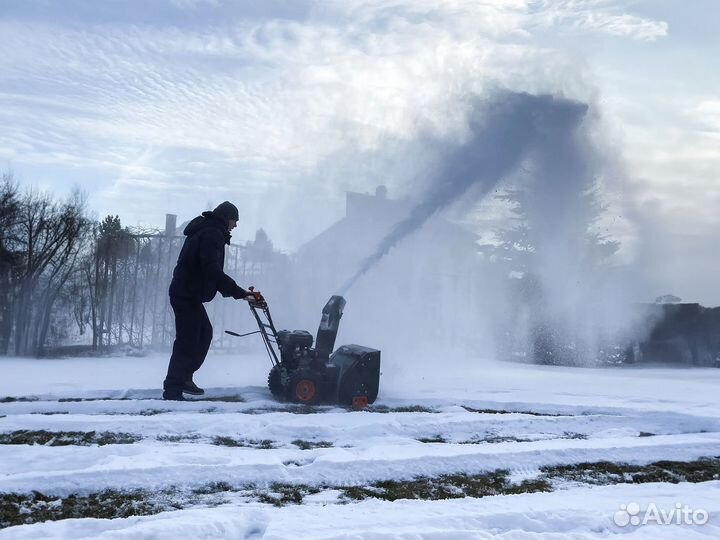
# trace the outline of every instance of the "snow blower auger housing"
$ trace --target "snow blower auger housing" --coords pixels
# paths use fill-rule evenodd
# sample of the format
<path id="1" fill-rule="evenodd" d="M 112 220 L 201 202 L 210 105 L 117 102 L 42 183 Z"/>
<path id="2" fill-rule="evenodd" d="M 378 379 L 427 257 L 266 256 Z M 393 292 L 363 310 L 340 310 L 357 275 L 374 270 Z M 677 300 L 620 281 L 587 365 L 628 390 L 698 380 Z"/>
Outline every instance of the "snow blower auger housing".
<path id="1" fill-rule="evenodd" d="M 266 300 L 257 294 L 255 301 L 249 303 L 252 314 L 255 318 L 272 364 L 268 379 L 268 386 L 273 396 L 278 400 L 304 404 L 334 403 L 355 408 L 362 408 L 376 401 L 379 387 L 381 351 L 358 345 L 343 345 L 333 352 L 340 322 L 346 302 L 342 296 L 332 296 L 324 307 L 313 349 L 313 335 L 304 330 L 276 330 Z"/>

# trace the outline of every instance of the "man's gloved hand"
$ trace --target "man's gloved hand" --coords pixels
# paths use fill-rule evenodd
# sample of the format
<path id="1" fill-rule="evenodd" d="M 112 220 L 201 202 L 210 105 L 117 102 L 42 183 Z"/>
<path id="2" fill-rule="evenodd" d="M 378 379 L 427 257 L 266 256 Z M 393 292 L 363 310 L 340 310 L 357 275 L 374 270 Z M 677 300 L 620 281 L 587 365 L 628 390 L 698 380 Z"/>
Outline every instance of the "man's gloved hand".
<path id="1" fill-rule="evenodd" d="M 260 304 L 264 304 L 264 299 L 261 293 L 253 288 L 255 287 L 249 287 L 247 297 L 246 295 L 243 299 L 250 303 Z"/>

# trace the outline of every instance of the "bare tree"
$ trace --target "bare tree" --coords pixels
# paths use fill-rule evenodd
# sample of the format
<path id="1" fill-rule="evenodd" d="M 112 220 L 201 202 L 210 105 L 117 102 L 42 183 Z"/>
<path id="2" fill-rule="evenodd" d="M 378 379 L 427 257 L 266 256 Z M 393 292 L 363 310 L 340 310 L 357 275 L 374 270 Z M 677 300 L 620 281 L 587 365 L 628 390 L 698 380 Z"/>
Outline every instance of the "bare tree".
<path id="1" fill-rule="evenodd" d="M 18 188 L 12 177 L 12 173 L 4 173 L 0 187 L 0 354 L 7 354 L 9 347 L 12 328 L 12 316 L 15 297 L 13 274 L 17 262 L 17 258 L 14 249 L 16 243 L 16 227 L 18 218 L 19 206 Z"/>
<path id="2" fill-rule="evenodd" d="M 20 260 L 18 279 L 19 291 L 14 311 L 14 333 L 13 337 L 15 354 L 39 354 L 43 346 L 53 306 L 59 291 L 74 269 L 84 233 L 89 223 L 85 216 L 85 199 L 78 191 L 62 204 L 54 201 L 51 195 L 30 190 L 21 197 L 17 223 L 18 231 L 17 243 Z"/>
<path id="3" fill-rule="evenodd" d="M 85 195 L 79 191 L 75 191 L 65 204 L 59 217 L 61 222 L 67 233 L 63 239 L 64 245 L 49 262 L 43 281 L 45 286 L 40 299 L 42 308 L 37 325 L 38 333 L 34 346 L 35 354 L 42 354 L 46 343 L 54 306 L 58 298 L 64 289 L 70 277 L 77 272 L 79 258 L 82 253 L 89 228 L 89 220 L 85 217 L 86 205 Z"/>

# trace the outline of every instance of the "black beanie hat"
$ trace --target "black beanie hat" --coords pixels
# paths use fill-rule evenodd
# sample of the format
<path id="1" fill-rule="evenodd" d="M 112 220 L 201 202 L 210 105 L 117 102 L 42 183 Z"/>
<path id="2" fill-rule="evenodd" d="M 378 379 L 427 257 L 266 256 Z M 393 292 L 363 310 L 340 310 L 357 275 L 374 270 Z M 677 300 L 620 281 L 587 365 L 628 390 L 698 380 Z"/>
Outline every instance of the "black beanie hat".
<path id="1" fill-rule="evenodd" d="M 234 205 L 228 201 L 224 201 L 213 210 L 213 214 L 222 219 L 226 221 L 232 220 L 239 221 L 239 215 L 238 208 Z"/>

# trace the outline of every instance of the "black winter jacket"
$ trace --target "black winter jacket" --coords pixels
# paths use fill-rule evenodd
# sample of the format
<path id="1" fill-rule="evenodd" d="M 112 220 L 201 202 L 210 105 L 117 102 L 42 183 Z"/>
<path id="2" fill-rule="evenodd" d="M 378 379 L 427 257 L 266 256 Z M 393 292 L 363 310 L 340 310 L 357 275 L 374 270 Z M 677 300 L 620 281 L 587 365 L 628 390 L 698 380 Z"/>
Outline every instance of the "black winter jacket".
<path id="1" fill-rule="evenodd" d="M 170 296 L 189 298 L 204 302 L 212 301 L 218 291 L 225 297 L 232 297 L 238 299 L 246 297 L 249 293 L 237 285 L 234 280 L 224 273 L 225 245 L 230 243 L 230 234 L 223 220 L 210 212 L 205 212 L 188 223 L 184 231 L 186 238 L 174 270 L 169 292 Z"/>

